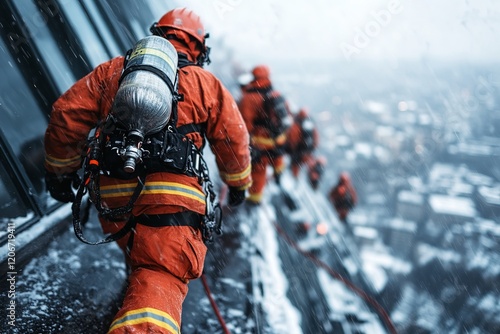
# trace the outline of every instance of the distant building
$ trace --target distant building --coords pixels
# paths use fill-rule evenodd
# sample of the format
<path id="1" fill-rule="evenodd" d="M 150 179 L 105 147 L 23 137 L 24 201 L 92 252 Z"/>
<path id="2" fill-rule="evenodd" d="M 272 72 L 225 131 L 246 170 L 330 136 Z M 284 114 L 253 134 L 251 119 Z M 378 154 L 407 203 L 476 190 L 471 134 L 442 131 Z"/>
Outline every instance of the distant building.
<path id="1" fill-rule="evenodd" d="M 467 247 L 470 247 L 470 244 L 474 244 L 478 242 L 479 236 L 476 230 L 473 225 L 475 223 L 466 223 L 462 225 L 459 224 L 451 226 L 444 234 L 441 245 L 444 249 L 449 250 L 453 250 L 457 252 L 461 255 L 465 254 L 467 250 Z M 461 259 L 465 260 L 466 256 Z"/>
<path id="2" fill-rule="evenodd" d="M 398 130 L 392 126 L 383 126 L 381 125 L 376 128 L 374 135 L 374 140 L 385 147 L 389 149 L 395 155 L 401 153 L 401 148 L 405 139 L 404 132 Z"/>
<path id="3" fill-rule="evenodd" d="M 396 214 L 405 220 L 409 220 L 419 222 L 425 217 L 426 211 L 426 205 L 425 200 L 423 195 L 416 192 L 406 190 L 402 190 L 397 194 Z"/>
<path id="4" fill-rule="evenodd" d="M 483 186 L 491 186 L 493 183 L 493 178 L 489 176 L 479 173 L 473 172 L 471 171 L 465 175 L 465 179 L 466 181 L 474 186 L 478 187 Z"/>
<path id="5" fill-rule="evenodd" d="M 402 259 L 405 259 L 409 257 L 414 244 L 415 239 L 417 230 L 417 225 L 415 222 L 401 219 L 399 218 L 395 218 L 387 221 L 386 226 L 389 232 L 389 244 L 391 247 L 394 255 Z"/>
<path id="6" fill-rule="evenodd" d="M 453 196 L 465 197 L 472 198 L 473 196 L 475 187 L 473 185 L 460 181 L 458 181 L 453 184 L 450 187 L 447 191 L 447 194 Z"/>
<path id="7" fill-rule="evenodd" d="M 480 243 L 486 248 L 498 254 L 500 251 L 500 224 L 491 220 L 479 220 L 473 224 L 476 234 L 480 235 L 479 239 Z"/>
<path id="8" fill-rule="evenodd" d="M 435 193 L 444 194 L 448 194 L 449 190 L 453 187 L 453 185 L 459 182 L 462 183 L 463 176 L 470 171 L 463 165 L 458 167 L 451 164 L 435 163 L 430 170 L 427 182 L 430 192 Z"/>
<path id="9" fill-rule="evenodd" d="M 499 254 L 500 250 L 500 224 L 491 220 L 483 219 L 477 219 L 476 221 L 459 225 L 454 225 L 446 232 L 442 241 L 443 249 L 452 250 L 458 252 L 462 257 L 463 265 L 467 267 L 471 265 L 471 261 L 475 261 L 471 257 L 475 258 L 480 253 L 476 260 L 480 257 L 481 261 L 486 261 L 495 254 Z"/>
<path id="10" fill-rule="evenodd" d="M 372 227 L 362 226 L 356 226 L 354 227 L 353 228 L 353 233 L 356 239 L 358 247 L 372 247 L 379 239 L 378 230 Z"/>
<path id="11" fill-rule="evenodd" d="M 434 222 L 441 225 L 443 228 L 447 225 L 454 224 L 458 224 L 473 221 L 478 214 L 476 210 L 474 202 L 469 198 L 434 194 L 429 196 L 428 205 L 429 203 L 430 216 L 429 218 Z"/>
<path id="12" fill-rule="evenodd" d="M 458 163 L 465 163 L 472 169 L 479 172 L 487 174 L 491 174 L 492 168 L 494 166 L 495 158 L 500 153 L 499 150 L 498 143 L 493 143 L 486 138 L 482 140 L 463 142 L 448 146 L 448 152 L 447 152 L 451 162 Z"/>
<path id="13" fill-rule="evenodd" d="M 500 220 L 500 186 L 492 187 L 483 186 L 477 188 L 476 198 L 477 208 L 483 217 L 492 219 L 498 221 Z"/>

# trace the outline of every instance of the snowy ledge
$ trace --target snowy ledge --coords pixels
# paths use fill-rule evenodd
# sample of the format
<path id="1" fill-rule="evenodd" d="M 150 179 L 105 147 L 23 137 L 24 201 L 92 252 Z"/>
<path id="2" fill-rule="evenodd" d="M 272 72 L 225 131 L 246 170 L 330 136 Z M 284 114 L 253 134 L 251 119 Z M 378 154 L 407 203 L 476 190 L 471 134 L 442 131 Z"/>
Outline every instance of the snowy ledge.
<path id="1" fill-rule="evenodd" d="M 301 326 L 301 316 L 300 312 L 292 303 L 287 295 L 289 287 L 289 281 L 282 269 L 282 263 L 279 256 L 279 247 L 278 240 L 273 223 L 276 219 L 276 214 L 271 207 L 264 205 L 257 209 L 258 214 L 257 219 L 257 232 L 252 241 L 254 245 L 260 252 L 260 256 L 254 256 L 252 261 L 255 265 L 255 269 L 263 288 L 263 294 L 260 300 L 267 316 L 268 323 L 273 333 L 280 333 L 295 334 L 302 333 Z"/>
<path id="2" fill-rule="evenodd" d="M 18 234 L 18 235 L 14 233 L 15 237 L 13 241 L 15 247 L 16 261 L 17 266 L 33 253 L 41 246 L 41 242 L 40 237 L 45 234 L 47 238 L 51 236 L 53 228 L 60 224 L 71 216 L 71 202 L 60 207 L 48 215 L 43 217 L 31 227 Z M 5 244 L 0 254 L 0 263 L 7 261 L 8 248 Z M 1 267 L 6 268 L 6 265 Z"/>

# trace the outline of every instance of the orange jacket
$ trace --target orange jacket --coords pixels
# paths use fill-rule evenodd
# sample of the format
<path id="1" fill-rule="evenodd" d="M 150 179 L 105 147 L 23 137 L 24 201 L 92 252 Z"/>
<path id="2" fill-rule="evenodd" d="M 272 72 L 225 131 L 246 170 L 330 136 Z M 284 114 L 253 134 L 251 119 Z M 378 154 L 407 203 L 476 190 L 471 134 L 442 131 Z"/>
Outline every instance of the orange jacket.
<path id="1" fill-rule="evenodd" d="M 303 135 L 301 127 L 301 121 L 304 119 L 296 116 L 293 123 L 288 131 L 287 136 L 287 151 L 291 154 L 300 154 L 309 153 L 313 150 L 317 148 L 319 143 L 319 136 L 318 132 L 316 128 L 313 129 L 313 145 L 309 152 L 296 152 L 301 149 L 301 144 L 303 141 Z"/>
<path id="2" fill-rule="evenodd" d="M 178 119 L 177 126 L 193 123 L 206 125 L 206 136 L 214 154 L 221 178 L 229 186 L 245 189 L 251 185 L 251 172 L 248 131 L 233 98 L 220 81 L 209 72 L 197 66 L 188 66 L 179 70 L 179 93 L 184 95 L 184 101 L 178 103 Z M 98 121 L 106 119 L 118 88 L 118 82 L 123 66 L 124 57 L 117 57 L 98 66 L 89 74 L 78 81 L 54 103 L 50 121 L 45 136 L 46 159 L 45 164 L 47 171 L 57 173 L 67 173 L 79 170 L 81 163 L 81 158 L 89 131 L 97 125 Z M 147 175 L 145 187 L 134 205 L 133 214 L 138 215 L 144 213 L 154 214 L 175 212 L 189 210 L 205 214 L 205 196 L 196 178 L 184 175 L 161 172 Z M 112 207 L 126 205 L 136 185 L 136 180 L 121 180 L 101 176 L 101 192 L 103 204 Z M 200 149 L 202 145 L 202 136 L 198 132 L 186 134 Z"/>
<path id="3" fill-rule="evenodd" d="M 308 167 L 308 173 L 310 181 L 315 181 L 313 182 L 319 181 L 324 172 L 326 164 L 326 159 L 322 157 L 316 157 L 318 158 L 313 158 Z"/>
<path id="4" fill-rule="evenodd" d="M 257 119 L 265 119 L 268 117 L 265 113 L 264 106 L 264 100 L 260 92 L 256 91 L 258 89 L 264 89 L 271 88 L 271 83 L 269 79 L 265 78 L 260 78 L 253 81 L 246 86 L 239 104 L 239 108 L 244 120 L 250 134 L 251 146 L 259 150 L 272 150 L 277 147 L 285 144 L 286 140 L 286 133 L 283 133 L 277 137 L 272 136 L 267 128 L 256 124 Z"/>
<path id="5" fill-rule="evenodd" d="M 353 208 L 357 203 L 357 194 L 355 190 L 350 181 L 341 181 L 329 192 L 329 198 L 331 202 L 337 210 L 349 210 Z"/>

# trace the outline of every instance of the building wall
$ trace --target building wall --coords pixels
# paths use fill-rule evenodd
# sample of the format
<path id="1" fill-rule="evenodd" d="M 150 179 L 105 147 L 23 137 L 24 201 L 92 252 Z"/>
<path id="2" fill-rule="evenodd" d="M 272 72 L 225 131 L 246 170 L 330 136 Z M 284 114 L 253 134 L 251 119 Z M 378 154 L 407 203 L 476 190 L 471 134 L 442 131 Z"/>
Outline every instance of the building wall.
<path id="1" fill-rule="evenodd" d="M 416 236 L 417 226 L 415 222 L 406 220 L 399 219 L 395 219 L 388 222 L 388 228 L 390 232 L 389 243 L 393 251 L 396 256 L 402 259 L 407 259 L 411 254 Z"/>

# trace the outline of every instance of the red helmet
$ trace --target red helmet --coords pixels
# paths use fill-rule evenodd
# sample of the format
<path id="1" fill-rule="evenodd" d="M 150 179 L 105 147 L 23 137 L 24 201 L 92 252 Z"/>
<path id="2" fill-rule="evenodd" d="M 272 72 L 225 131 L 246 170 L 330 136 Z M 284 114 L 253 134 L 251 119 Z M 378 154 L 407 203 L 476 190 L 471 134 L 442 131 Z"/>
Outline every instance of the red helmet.
<path id="1" fill-rule="evenodd" d="M 323 165 L 323 166 L 327 164 L 327 160 L 324 156 L 320 155 L 321 156 L 317 156 L 316 161 L 318 164 Z"/>
<path id="2" fill-rule="evenodd" d="M 341 183 L 345 183 L 350 182 L 350 177 L 348 173 L 347 172 L 343 172 L 340 174 L 339 181 Z"/>
<path id="3" fill-rule="evenodd" d="M 270 70 L 268 66 L 264 65 L 257 65 L 252 71 L 252 73 L 254 77 L 254 79 L 269 79 L 270 75 Z"/>
<path id="4" fill-rule="evenodd" d="M 180 30 L 185 32 L 191 36 L 204 45 L 206 36 L 204 27 L 201 21 L 199 16 L 192 11 L 185 8 L 175 9 L 168 12 L 160 18 L 159 22 L 154 25 L 154 28 L 171 28 Z"/>
<path id="5" fill-rule="evenodd" d="M 307 108 L 305 107 L 304 107 L 300 109 L 297 115 L 299 118 L 304 119 L 308 117 L 309 116 L 309 112 Z"/>

